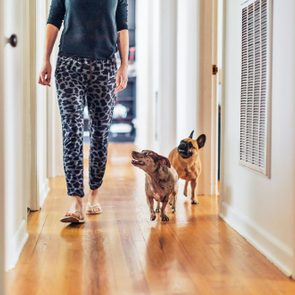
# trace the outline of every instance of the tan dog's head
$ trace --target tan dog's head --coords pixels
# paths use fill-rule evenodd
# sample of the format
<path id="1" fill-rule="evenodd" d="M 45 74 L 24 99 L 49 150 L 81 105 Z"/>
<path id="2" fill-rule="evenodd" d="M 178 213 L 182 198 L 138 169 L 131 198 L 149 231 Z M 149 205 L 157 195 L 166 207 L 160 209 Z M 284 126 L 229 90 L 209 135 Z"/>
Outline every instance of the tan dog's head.
<path id="1" fill-rule="evenodd" d="M 148 150 L 144 150 L 141 152 L 132 151 L 132 159 L 133 157 L 132 164 L 137 167 L 138 167 L 146 172 L 150 174 L 153 173 L 161 167 L 166 167 L 170 168 L 171 166 L 170 162 L 167 158 L 160 155 L 152 151 Z"/>
<path id="2" fill-rule="evenodd" d="M 196 140 L 194 138 L 193 140 L 193 135 L 194 131 L 192 131 L 189 137 L 182 140 L 177 148 L 178 151 L 181 157 L 186 159 L 196 155 L 201 148 L 205 145 L 206 139 L 206 135 L 204 134 L 200 135 Z"/>

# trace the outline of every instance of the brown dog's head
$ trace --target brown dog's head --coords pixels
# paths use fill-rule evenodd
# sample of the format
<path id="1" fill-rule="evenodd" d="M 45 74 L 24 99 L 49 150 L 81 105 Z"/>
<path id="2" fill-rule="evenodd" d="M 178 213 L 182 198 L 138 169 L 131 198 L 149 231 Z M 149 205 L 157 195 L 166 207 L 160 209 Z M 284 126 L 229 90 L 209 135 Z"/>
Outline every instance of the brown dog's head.
<path id="1" fill-rule="evenodd" d="M 144 150 L 141 152 L 132 151 L 132 159 L 133 157 L 132 164 L 135 166 L 140 168 L 146 172 L 147 173 L 153 173 L 161 167 L 166 167 L 170 168 L 171 166 L 170 162 L 167 158 L 149 150 Z"/>
<path id="2" fill-rule="evenodd" d="M 198 150 L 204 146 L 206 141 L 206 135 L 204 134 L 200 135 L 196 140 L 193 139 L 193 135 L 194 131 L 192 131 L 189 137 L 185 139 L 181 140 L 181 141 L 177 149 L 181 157 L 186 159 L 191 157 L 197 154 Z"/>

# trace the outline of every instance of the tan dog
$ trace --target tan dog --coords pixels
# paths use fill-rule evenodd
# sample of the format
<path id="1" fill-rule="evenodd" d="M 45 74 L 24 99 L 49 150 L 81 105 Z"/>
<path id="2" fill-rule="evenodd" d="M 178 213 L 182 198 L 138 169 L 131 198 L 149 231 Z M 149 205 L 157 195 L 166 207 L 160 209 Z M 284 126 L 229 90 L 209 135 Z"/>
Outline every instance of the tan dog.
<path id="1" fill-rule="evenodd" d="M 191 186 L 191 204 L 197 204 L 199 203 L 196 196 L 196 189 L 198 181 L 201 171 L 201 163 L 199 155 L 199 150 L 205 145 L 206 139 L 205 133 L 201 135 L 194 141 L 193 136 L 194 131 L 193 130 L 188 138 L 182 140 L 177 148 L 173 149 L 170 153 L 168 157 L 172 165 L 178 173 L 179 178 L 184 179 L 185 181 L 184 195 L 187 196 L 187 190 L 189 182 Z"/>
<path id="2" fill-rule="evenodd" d="M 177 184 L 178 178 L 177 173 L 170 163 L 168 159 L 152 151 L 148 150 L 144 150 L 141 152 L 132 151 L 132 164 L 137 167 L 145 171 L 146 175 L 145 190 L 148 203 L 150 210 L 150 219 L 153 221 L 156 217 L 156 212 L 158 213 L 161 212 L 161 221 L 169 221 L 168 217 L 165 213 L 165 209 L 167 204 L 169 200 L 171 201 L 172 211 L 175 212 L 175 206 L 177 190 Z M 158 205 L 156 211 L 154 210 L 154 200 L 158 201 Z M 161 210 L 160 207 L 160 203 L 162 203 Z"/>

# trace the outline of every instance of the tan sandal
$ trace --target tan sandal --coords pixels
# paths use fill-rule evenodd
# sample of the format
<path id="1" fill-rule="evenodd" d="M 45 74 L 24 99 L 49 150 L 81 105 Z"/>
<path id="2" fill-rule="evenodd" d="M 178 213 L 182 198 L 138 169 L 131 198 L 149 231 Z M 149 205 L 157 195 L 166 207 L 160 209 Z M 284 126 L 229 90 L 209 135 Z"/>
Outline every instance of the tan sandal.
<path id="1" fill-rule="evenodd" d="M 97 203 L 93 205 L 92 205 L 88 202 L 86 206 L 86 214 L 89 215 L 94 215 L 101 214 L 103 211 L 100 204 L 98 203 Z"/>
<path id="2" fill-rule="evenodd" d="M 77 211 L 65 213 L 67 214 L 59 220 L 64 223 L 69 223 L 80 224 L 85 223 L 85 220 L 82 213 L 80 211 L 76 210 Z"/>

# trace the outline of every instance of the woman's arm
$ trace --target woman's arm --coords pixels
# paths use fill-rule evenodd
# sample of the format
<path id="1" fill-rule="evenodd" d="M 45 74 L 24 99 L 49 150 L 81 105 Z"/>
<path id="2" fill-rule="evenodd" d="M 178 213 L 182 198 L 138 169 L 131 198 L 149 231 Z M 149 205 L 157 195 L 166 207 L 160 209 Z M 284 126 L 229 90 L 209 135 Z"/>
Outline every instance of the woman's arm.
<path id="1" fill-rule="evenodd" d="M 44 59 L 44 63 L 39 76 L 39 79 L 38 83 L 42 85 L 49 86 L 50 86 L 51 76 L 52 69 L 50 61 L 50 57 L 52 52 L 53 47 L 55 43 L 59 29 L 55 26 L 50 24 L 47 24 L 46 36 L 45 53 Z"/>
<path id="2" fill-rule="evenodd" d="M 125 89 L 127 85 L 128 79 L 128 72 L 127 74 L 128 66 L 129 45 L 129 33 L 127 29 L 123 30 L 118 32 L 119 37 L 118 38 L 118 44 L 121 61 L 121 64 L 119 69 L 118 70 L 116 80 L 116 93 L 121 91 Z"/>
<path id="3" fill-rule="evenodd" d="M 57 37 L 58 32 L 62 24 L 64 18 L 65 12 L 65 0 L 52 0 L 51 3 L 49 15 L 47 22 L 46 39 L 45 50 L 44 63 L 39 76 L 38 84 L 50 86 L 51 76 L 52 66 L 51 68 L 50 58 L 52 51 L 54 45 Z"/>
<path id="4" fill-rule="evenodd" d="M 129 42 L 128 21 L 128 0 L 118 0 L 118 4 L 116 14 L 116 22 L 118 34 L 118 44 L 121 61 L 121 65 L 117 72 L 116 83 L 116 92 L 119 92 L 126 88 L 128 79 L 127 69 L 128 69 Z"/>

